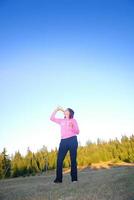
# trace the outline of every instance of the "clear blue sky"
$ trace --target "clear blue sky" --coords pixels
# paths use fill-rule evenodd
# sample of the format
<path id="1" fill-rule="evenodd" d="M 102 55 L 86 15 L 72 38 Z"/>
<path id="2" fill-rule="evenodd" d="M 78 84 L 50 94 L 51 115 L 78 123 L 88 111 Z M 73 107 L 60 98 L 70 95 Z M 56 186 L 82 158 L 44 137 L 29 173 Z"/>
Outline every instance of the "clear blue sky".
<path id="1" fill-rule="evenodd" d="M 58 125 L 53 123 L 49 119 L 50 115 L 54 108 L 58 105 L 65 107 L 72 107 L 75 111 L 75 117 L 79 123 L 80 129 L 79 141 L 83 144 L 89 139 L 94 141 L 98 138 L 105 139 L 119 137 L 124 134 L 129 135 L 134 134 L 134 44 L 134 2 L 131 0 L 76 0 L 25 0 L 21 1 L 15 0 L 1 0 L 0 3 L 0 152 L 5 146 L 10 154 L 18 150 L 24 154 L 29 146 L 33 152 L 45 145 L 50 149 L 58 146 L 60 138 L 60 131 Z"/>

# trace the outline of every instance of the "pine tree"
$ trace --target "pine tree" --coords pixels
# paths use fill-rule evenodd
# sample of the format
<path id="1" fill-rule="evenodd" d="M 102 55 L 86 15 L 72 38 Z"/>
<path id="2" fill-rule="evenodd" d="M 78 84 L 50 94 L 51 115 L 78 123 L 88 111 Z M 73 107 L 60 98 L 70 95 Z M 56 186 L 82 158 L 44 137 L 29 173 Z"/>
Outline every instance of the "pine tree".
<path id="1" fill-rule="evenodd" d="M 1 168 L 0 166 L 1 170 L 1 174 L 2 172 L 1 176 L 2 178 L 6 178 L 10 177 L 11 173 L 11 160 L 9 159 L 9 155 L 7 153 L 6 148 L 4 148 L 1 154 Z"/>
<path id="2" fill-rule="evenodd" d="M 12 177 L 23 176 L 27 173 L 26 168 L 26 164 L 24 159 L 21 155 L 19 151 L 15 152 L 15 154 L 12 159 L 11 170 L 12 168 Z"/>

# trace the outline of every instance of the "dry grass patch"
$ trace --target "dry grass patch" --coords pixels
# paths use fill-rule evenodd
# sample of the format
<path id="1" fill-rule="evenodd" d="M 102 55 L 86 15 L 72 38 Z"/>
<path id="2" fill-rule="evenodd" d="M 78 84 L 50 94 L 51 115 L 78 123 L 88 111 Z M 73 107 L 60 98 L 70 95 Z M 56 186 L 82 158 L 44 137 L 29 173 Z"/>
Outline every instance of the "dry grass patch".
<path id="1" fill-rule="evenodd" d="M 48 175 L 46 174 L 38 176 L 30 177 L 22 177 L 4 180 L 0 180 L 0 200 L 134 200 L 134 166 L 123 166 L 111 167 L 107 169 L 104 169 L 105 165 L 101 163 L 101 165 L 96 165 L 98 170 L 94 170 L 93 168 L 85 168 L 78 171 L 78 176 L 79 180 L 77 184 L 71 183 L 70 174 L 66 172 L 63 177 L 63 184 L 54 184 L 53 181 L 55 177 L 55 171 Z"/>

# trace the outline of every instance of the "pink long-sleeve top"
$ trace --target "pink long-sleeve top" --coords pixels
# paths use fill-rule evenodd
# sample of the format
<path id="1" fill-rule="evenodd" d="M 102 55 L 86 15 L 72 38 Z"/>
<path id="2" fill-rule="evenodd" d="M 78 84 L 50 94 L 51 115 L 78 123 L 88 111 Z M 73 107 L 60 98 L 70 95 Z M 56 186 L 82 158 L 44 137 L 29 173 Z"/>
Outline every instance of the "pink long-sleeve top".
<path id="1" fill-rule="evenodd" d="M 50 119 L 50 120 L 59 124 L 61 128 L 61 139 L 63 139 L 71 137 L 76 135 L 79 134 L 80 130 L 79 132 L 79 128 L 77 122 L 74 118 L 69 119 L 63 118 L 57 118 L 55 117 L 56 113 L 56 111 L 54 111 L 51 116 Z"/>

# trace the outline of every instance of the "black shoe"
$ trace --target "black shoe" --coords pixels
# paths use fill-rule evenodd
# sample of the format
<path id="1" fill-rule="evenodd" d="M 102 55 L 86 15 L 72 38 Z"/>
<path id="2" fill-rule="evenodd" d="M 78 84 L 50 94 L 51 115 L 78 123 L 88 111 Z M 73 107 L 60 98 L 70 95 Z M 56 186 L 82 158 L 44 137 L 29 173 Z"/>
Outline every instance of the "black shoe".
<path id="1" fill-rule="evenodd" d="M 55 178 L 54 183 L 62 183 L 62 181 L 57 179 L 56 180 Z"/>

